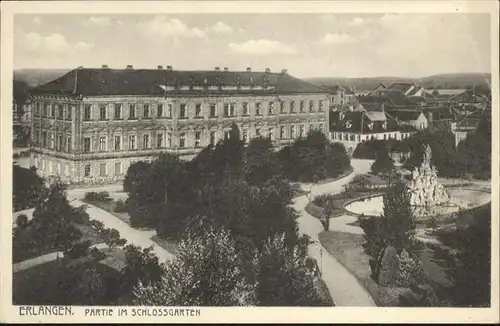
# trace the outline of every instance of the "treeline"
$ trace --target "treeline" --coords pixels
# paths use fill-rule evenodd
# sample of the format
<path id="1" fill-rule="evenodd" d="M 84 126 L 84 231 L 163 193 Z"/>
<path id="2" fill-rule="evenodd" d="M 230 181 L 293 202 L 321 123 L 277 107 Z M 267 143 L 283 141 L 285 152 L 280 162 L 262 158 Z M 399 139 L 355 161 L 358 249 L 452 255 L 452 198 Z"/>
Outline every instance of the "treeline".
<path id="1" fill-rule="evenodd" d="M 403 167 L 411 169 L 420 165 L 423 154 L 423 145 L 427 144 L 431 146 L 432 154 L 431 162 L 436 168 L 440 177 L 464 177 L 469 175 L 477 179 L 487 179 L 491 178 L 491 115 L 485 115 L 474 133 L 469 134 L 465 140 L 461 142 L 455 148 L 455 140 L 454 136 L 450 131 L 430 128 L 419 132 L 406 139 L 400 141 L 392 139 L 390 140 L 370 140 L 359 144 L 356 148 L 353 154 L 353 158 L 376 159 L 380 153 L 393 152 L 398 152 L 403 154 Z"/>
<path id="2" fill-rule="evenodd" d="M 229 136 L 214 147 L 207 147 L 191 161 L 182 163 L 177 156 L 166 154 L 151 163 L 140 162 L 130 166 L 124 182 L 124 189 L 130 194 L 127 204 L 132 226 L 152 226 L 160 237 L 181 241 L 175 260 L 166 264 L 161 282 L 140 285 L 135 292 L 137 304 L 212 305 L 224 306 L 237 305 L 303 305 L 307 306 L 326 305 L 327 300 L 319 295 L 316 286 L 317 279 L 307 267 L 307 238 L 298 235 L 297 214 L 290 205 L 294 194 L 287 177 L 302 179 L 312 178 L 311 169 L 321 167 L 326 171 L 320 176 L 326 176 L 341 173 L 340 168 L 325 167 L 324 157 L 334 158 L 328 140 L 319 132 L 311 132 L 304 141 L 297 141 L 284 152 L 300 153 L 306 155 L 292 162 L 284 161 L 283 157 L 290 157 L 274 151 L 271 140 L 264 138 L 253 139 L 246 148 L 234 124 Z M 298 173 L 289 167 L 290 164 L 302 164 L 305 173 Z M 307 142 L 313 143 L 312 150 L 306 153 L 300 152 Z M 344 165 L 349 166 L 349 160 L 344 158 Z"/>

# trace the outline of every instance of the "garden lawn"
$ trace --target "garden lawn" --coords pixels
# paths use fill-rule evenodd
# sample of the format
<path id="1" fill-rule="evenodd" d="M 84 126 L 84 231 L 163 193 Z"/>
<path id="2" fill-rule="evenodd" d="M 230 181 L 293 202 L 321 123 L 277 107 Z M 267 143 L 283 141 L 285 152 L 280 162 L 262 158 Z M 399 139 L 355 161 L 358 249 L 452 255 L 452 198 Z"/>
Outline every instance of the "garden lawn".
<path id="1" fill-rule="evenodd" d="M 63 290 L 61 286 L 63 280 L 71 273 L 79 273 L 90 268 L 96 268 L 104 285 L 105 291 L 97 299 L 98 305 L 104 305 L 113 304 L 118 301 L 119 294 L 117 290 L 119 286 L 120 273 L 110 267 L 95 261 L 81 261 L 76 263 L 75 270 L 69 270 L 68 268 L 70 261 L 65 259 L 61 259 L 36 266 L 26 270 L 14 273 L 12 282 L 13 288 L 13 305 L 86 305 L 90 304 L 85 296 L 80 295 L 79 282 L 66 282 L 67 287 Z"/>
<path id="2" fill-rule="evenodd" d="M 106 211 L 113 215 L 122 221 L 130 225 L 130 217 L 128 213 L 124 212 L 115 212 L 115 209 L 117 201 L 110 199 L 112 200 L 102 201 L 90 201 L 83 199 L 83 201 L 89 204 L 93 205 Z"/>
<path id="3" fill-rule="evenodd" d="M 178 242 L 174 240 L 169 240 L 156 236 L 155 236 L 150 239 L 152 240 L 162 248 L 168 251 L 170 254 L 175 255 L 176 255 L 178 246 Z"/>
<path id="4" fill-rule="evenodd" d="M 325 306 L 335 306 L 334 302 L 329 291 L 327 286 L 323 279 L 319 277 L 318 277 L 314 279 L 314 285 L 320 296 L 325 304 Z"/>

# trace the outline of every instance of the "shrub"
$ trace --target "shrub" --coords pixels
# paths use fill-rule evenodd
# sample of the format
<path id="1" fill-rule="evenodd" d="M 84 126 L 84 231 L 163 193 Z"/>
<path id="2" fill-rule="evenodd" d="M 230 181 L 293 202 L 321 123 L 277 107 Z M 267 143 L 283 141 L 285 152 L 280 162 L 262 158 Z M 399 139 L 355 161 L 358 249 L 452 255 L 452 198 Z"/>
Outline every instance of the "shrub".
<path id="1" fill-rule="evenodd" d="M 104 225 L 101 221 L 97 220 L 90 220 L 89 223 L 92 227 L 98 231 L 102 231 L 104 229 Z"/>
<path id="2" fill-rule="evenodd" d="M 88 255 L 91 242 L 90 240 L 86 240 L 75 244 L 70 247 L 64 254 L 68 257 L 74 259 L 80 258 L 85 256 Z"/>
<path id="3" fill-rule="evenodd" d="M 103 259 L 106 258 L 106 253 L 105 255 L 102 251 L 95 247 L 93 247 L 89 252 L 91 257 L 94 259 L 92 260 L 99 261 Z"/>
<path id="4" fill-rule="evenodd" d="M 112 200 L 109 196 L 110 195 L 109 192 L 105 191 L 97 193 L 98 192 L 87 192 L 85 195 L 84 199 L 87 201 L 93 202 L 91 201 L 102 202 Z"/>
<path id="5" fill-rule="evenodd" d="M 20 214 L 19 216 L 18 214 L 16 221 L 16 225 L 21 228 L 26 228 L 29 224 L 28 218 L 26 214 Z"/>
<path id="6" fill-rule="evenodd" d="M 380 270 L 378 279 L 380 285 L 391 287 L 397 285 L 397 281 L 399 278 L 399 261 L 398 256 L 396 250 L 393 246 L 389 246 L 384 250 L 384 254 L 382 258 L 380 266 Z"/>
<path id="7" fill-rule="evenodd" d="M 406 250 L 402 250 L 402 252 L 398 255 L 399 265 L 399 271 L 398 275 L 397 284 L 402 287 L 410 287 L 418 284 L 422 279 L 423 274 L 419 258 L 414 258 L 410 256 Z"/>
<path id="8" fill-rule="evenodd" d="M 125 202 L 120 199 L 120 200 L 117 201 L 116 204 L 114 211 L 122 213 L 123 212 L 127 212 L 127 206 L 126 202 Z"/>
<path id="9" fill-rule="evenodd" d="M 313 201 L 312 199 L 313 204 L 320 207 L 324 207 L 327 202 L 333 195 L 325 193 L 314 197 Z"/>

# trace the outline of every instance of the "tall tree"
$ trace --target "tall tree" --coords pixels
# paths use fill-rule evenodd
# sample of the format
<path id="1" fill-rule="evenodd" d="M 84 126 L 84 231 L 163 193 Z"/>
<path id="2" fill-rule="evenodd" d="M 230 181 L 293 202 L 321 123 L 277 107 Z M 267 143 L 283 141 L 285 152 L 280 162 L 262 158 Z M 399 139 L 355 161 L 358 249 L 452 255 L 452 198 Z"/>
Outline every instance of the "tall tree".
<path id="1" fill-rule="evenodd" d="M 245 177 L 248 183 L 251 184 L 259 185 L 272 178 L 280 175 L 281 171 L 281 167 L 276 153 L 274 150 L 272 142 L 269 138 L 263 138 L 259 137 L 252 140 L 247 147 L 245 151 Z"/>
<path id="2" fill-rule="evenodd" d="M 378 152 L 375 160 L 372 164 L 371 169 L 372 173 L 377 174 L 382 174 L 386 175 L 390 174 L 393 169 L 394 169 L 394 162 L 393 160 L 390 156 L 389 150 L 387 147 L 383 146 Z"/>
<path id="3" fill-rule="evenodd" d="M 13 180 L 12 184 L 13 188 L 12 196 L 13 198 L 13 210 L 16 211 L 34 207 L 40 200 L 46 196 L 47 192 L 44 179 L 38 176 L 35 168 L 26 169 L 17 165 L 13 165 Z"/>
<path id="4" fill-rule="evenodd" d="M 242 306 L 255 305 L 253 288 L 246 280 L 242 272 L 242 266 L 233 244 L 233 241 L 228 231 L 223 230 L 217 231 L 209 227 L 202 237 L 189 237 L 180 244 L 175 260 L 167 263 L 164 269 L 164 275 L 159 283 L 146 285 L 141 282 L 134 291 L 134 303 L 140 305 L 193 306 Z"/>
<path id="5" fill-rule="evenodd" d="M 277 234 L 273 237 L 268 239 L 259 253 L 255 256 L 253 264 L 254 264 L 256 300 L 260 306 L 319 306 L 324 305 L 314 285 L 314 277 L 310 272 L 307 266 L 307 244 L 300 242 L 294 247 L 290 248 L 286 243 L 285 234 Z"/>

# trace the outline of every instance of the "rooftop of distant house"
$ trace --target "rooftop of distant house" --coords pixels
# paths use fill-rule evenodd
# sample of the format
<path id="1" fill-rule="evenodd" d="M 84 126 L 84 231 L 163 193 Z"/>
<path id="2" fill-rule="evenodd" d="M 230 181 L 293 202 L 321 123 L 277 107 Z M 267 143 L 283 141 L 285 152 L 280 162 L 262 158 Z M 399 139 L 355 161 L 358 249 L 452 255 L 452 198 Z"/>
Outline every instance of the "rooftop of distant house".
<path id="1" fill-rule="evenodd" d="M 394 132 L 398 131 L 403 132 L 408 132 L 415 131 L 414 127 L 400 125 L 396 120 L 382 111 L 373 111 L 369 112 L 361 111 L 351 111 L 347 112 L 331 112 L 330 119 L 330 131 L 335 132 L 343 132 L 367 134 L 380 133 Z"/>
<path id="2" fill-rule="evenodd" d="M 285 69 L 275 74 L 268 69 L 256 73 L 249 68 L 245 71 L 231 71 L 227 68 L 221 69 L 217 66 L 214 70 L 196 71 L 174 70 L 170 65 L 165 68 L 159 65 L 157 69 L 134 69 L 131 65 L 124 69 L 112 69 L 104 66 L 100 68 L 77 68 L 52 81 L 37 87 L 30 92 L 34 94 L 50 94 L 95 96 L 118 95 L 161 96 L 178 93 L 187 94 L 203 94 L 207 92 L 214 92 L 218 94 L 232 93 L 291 94 L 307 93 L 312 94 L 327 94 L 325 89 L 289 75 Z"/>

